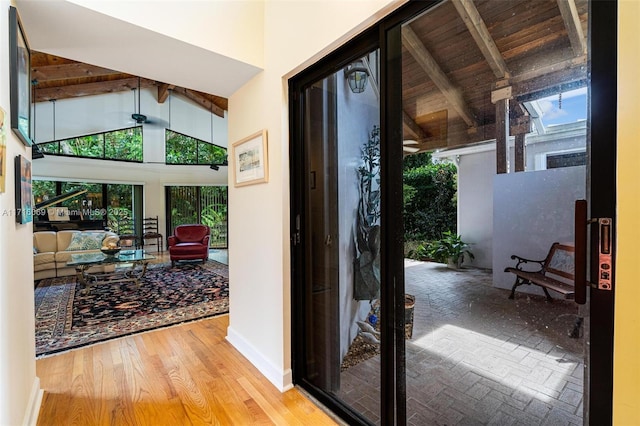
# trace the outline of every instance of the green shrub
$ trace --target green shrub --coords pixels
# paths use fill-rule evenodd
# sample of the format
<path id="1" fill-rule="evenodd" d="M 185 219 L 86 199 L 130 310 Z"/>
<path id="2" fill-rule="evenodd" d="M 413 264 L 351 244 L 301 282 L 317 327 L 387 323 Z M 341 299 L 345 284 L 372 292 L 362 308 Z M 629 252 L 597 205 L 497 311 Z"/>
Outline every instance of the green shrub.
<path id="1" fill-rule="evenodd" d="M 474 255 L 470 250 L 470 245 L 462 240 L 461 236 L 448 231 L 443 233 L 442 238 L 438 240 L 429 242 L 426 247 L 426 251 L 429 258 L 441 263 L 447 263 L 451 261 L 454 263 L 462 263 L 466 254 L 470 259 L 474 259 Z"/>
<path id="2" fill-rule="evenodd" d="M 431 164 L 429 155 L 424 153 L 422 159 L 409 161 L 412 156 L 408 156 L 405 160 L 404 181 L 404 215 L 405 241 L 415 240 L 422 241 L 439 239 L 444 231 L 455 232 L 457 219 L 456 194 L 456 167 L 452 164 Z"/>

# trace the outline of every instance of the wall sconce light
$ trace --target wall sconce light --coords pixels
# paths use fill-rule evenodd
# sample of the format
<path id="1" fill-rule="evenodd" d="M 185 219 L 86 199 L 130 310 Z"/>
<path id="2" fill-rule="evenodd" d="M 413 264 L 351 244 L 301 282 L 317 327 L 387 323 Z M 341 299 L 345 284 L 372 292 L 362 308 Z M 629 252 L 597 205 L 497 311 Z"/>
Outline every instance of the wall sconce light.
<path id="1" fill-rule="evenodd" d="M 350 65 L 345 69 L 345 76 L 348 82 L 350 88 L 353 93 L 362 93 L 366 88 L 369 72 L 367 68 L 363 65 L 362 60 L 358 60 Z"/>

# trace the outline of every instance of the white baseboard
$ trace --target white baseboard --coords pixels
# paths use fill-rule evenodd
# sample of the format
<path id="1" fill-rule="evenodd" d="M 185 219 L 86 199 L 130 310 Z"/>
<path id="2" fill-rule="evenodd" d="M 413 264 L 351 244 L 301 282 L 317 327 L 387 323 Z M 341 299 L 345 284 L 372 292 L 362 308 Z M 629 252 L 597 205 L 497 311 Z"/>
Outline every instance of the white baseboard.
<path id="1" fill-rule="evenodd" d="M 44 392 L 40 387 L 40 379 L 36 376 L 34 380 L 30 395 L 28 404 L 23 423 L 23 425 L 32 426 L 36 426 Z"/>
<path id="2" fill-rule="evenodd" d="M 292 373 L 291 369 L 284 370 L 274 365 L 271 361 L 267 359 L 250 343 L 241 335 L 229 326 L 227 329 L 227 334 L 226 339 L 266 377 L 279 391 L 284 392 L 293 388 L 292 377 Z"/>

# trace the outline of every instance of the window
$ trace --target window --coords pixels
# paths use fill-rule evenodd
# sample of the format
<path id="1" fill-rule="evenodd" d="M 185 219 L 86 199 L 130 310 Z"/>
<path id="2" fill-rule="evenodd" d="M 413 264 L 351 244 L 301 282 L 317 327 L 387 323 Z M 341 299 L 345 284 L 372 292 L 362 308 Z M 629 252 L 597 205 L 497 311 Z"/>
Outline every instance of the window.
<path id="1" fill-rule="evenodd" d="M 133 226 L 136 219 L 136 207 L 142 204 L 142 191 L 140 185 L 77 182 L 70 182 L 39 180 L 33 180 L 33 194 L 36 205 L 44 202 L 56 196 L 68 193 L 75 190 L 86 189 L 86 192 L 78 196 L 61 201 L 55 206 L 66 207 L 70 210 L 72 220 L 105 220 L 108 227 L 115 232 L 119 231 L 120 226 L 125 222 Z M 37 219 L 46 220 L 46 211 L 42 211 Z"/>
<path id="2" fill-rule="evenodd" d="M 39 148 L 44 154 L 65 156 L 69 156 L 110 160 L 140 162 L 143 162 L 143 149 L 142 126 L 136 126 L 136 127 L 83 136 L 56 141 L 38 144 Z"/>
<path id="3" fill-rule="evenodd" d="M 165 159 L 166 164 L 183 165 L 206 165 L 226 163 L 227 157 L 227 149 L 211 143 L 207 142 L 185 135 L 170 130 L 166 130 Z"/>
<path id="4" fill-rule="evenodd" d="M 580 152 L 575 152 L 556 154 L 547 154 L 546 159 L 547 164 L 546 165 L 546 169 L 577 166 L 586 165 L 586 151 L 578 151 Z"/>

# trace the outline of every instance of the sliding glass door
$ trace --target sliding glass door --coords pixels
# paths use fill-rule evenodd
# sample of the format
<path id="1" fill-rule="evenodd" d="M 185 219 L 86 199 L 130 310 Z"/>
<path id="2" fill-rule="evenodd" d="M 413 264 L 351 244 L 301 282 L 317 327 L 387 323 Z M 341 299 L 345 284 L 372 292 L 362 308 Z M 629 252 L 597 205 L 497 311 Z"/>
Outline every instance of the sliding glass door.
<path id="1" fill-rule="evenodd" d="M 201 223 L 210 227 L 211 231 L 210 242 L 210 248 L 228 248 L 227 235 L 228 224 L 227 217 L 228 205 L 227 200 L 228 188 L 224 186 L 170 186 L 166 188 L 167 212 L 167 235 L 172 235 L 176 226 L 183 224 Z"/>
<path id="2" fill-rule="evenodd" d="M 303 341 L 301 345 L 304 379 L 310 386 L 330 395 L 350 407 L 357 407 L 360 415 L 373 423 L 380 420 L 379 328 L 380 260 L 380 123 L 378 83 L 374 76 L 378 68 L 376 50 L 352 60 L 345 66 L 308 84 L 303 90 L 302 148 L 307 155 L 301 172 L 304 189 L 304 209 L 298 216 L 301 231 L 300 238 L 305 245 L 304 262 L 305 278 L 299 293 L 305 303 Z M 361 363 L 371 357 L 379 360 L 372 364 Z"/>
<path id="3" fill-rule="evenodd" d="M 574 241 L 573 205 L 574 199 L 587 199 L 593 216 L 615 217 L 615 98 L 605 95 L 615 89 L 615 62 L 608 53 L 615 50 L 615 3 L 541 2 L 533 9 L 530 1 L 454 1 L 446 2 L 412 2 L 290 81 L 293 380 L 352 424 L 608 424 L 611 420 L 613 297 L 610 264 L 601 276 L 599 258 L 590 259 L 592 281 L 606 275 L 605 285 L 569 281 L 579 264 L 571 259 Z M 535 286 L 519 286 L 510 299 L 514 277 L 504 269 L 514 265 L 510 255 L 543 259 L 555 241 L 570 247 L 563 261 L 569 272 L 553 279 L 564 284 L 548 296 Z M 586 305 L 577 306 L 572 299 L 582 291 L 588 294 Z M 593 233 L 591 252 L 594 257 L 600 248 Z"/>

